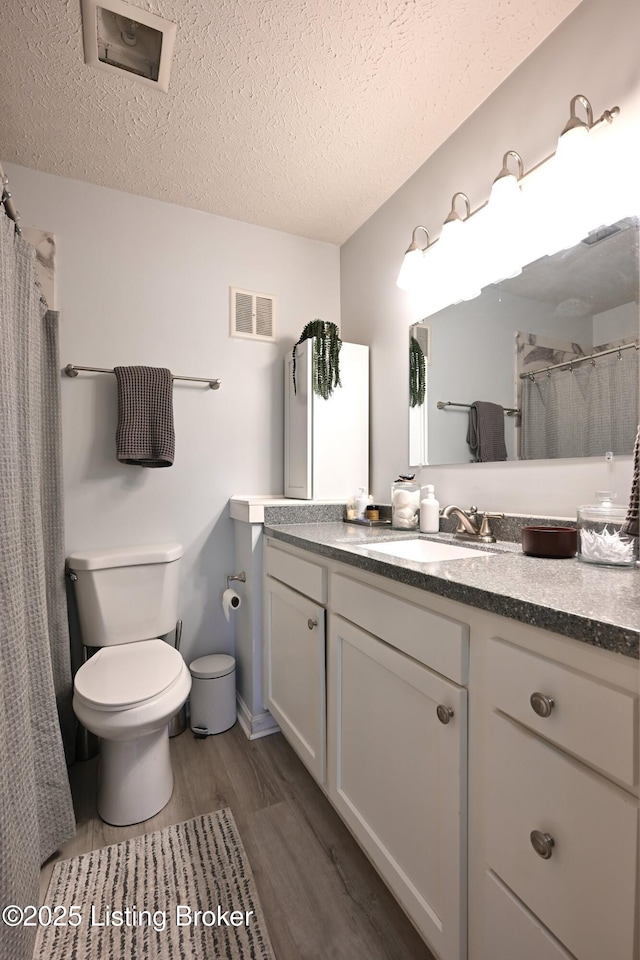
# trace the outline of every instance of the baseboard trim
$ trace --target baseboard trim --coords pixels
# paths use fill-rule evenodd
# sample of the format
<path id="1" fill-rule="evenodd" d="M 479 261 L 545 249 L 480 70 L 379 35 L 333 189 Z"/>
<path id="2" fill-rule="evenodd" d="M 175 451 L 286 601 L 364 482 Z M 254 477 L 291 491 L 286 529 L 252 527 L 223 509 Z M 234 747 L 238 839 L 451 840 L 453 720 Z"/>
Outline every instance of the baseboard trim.
<path id="1" fill-rule="evenodd" d="M 237 692 L 236 696 L 238 711 L 238 721 L 245 734 L 249 740 L 253 740 L 279 732 L 280 728 L 270 713 L 266 710 L 261 713 L 256 715 L 252 715 L 242 697 Z"/>

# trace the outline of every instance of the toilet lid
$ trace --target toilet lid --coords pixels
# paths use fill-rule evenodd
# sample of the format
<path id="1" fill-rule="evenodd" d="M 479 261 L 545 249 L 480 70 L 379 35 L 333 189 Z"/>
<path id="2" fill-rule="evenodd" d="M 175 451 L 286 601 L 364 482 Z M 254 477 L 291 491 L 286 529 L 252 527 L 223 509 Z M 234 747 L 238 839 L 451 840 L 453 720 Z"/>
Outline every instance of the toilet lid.
<path id="1" fill-rule="evenodd" d="M 178 652 L 160 639 L 151 639 L 142 641 L 102 648 L 82 665 L 76 675 L 74 683 L 76 693 L 85 701 L 96 707 L 108 710 L 139 704 L 161 693 L 175 681 L 183 668 L 184 661 Z"/>

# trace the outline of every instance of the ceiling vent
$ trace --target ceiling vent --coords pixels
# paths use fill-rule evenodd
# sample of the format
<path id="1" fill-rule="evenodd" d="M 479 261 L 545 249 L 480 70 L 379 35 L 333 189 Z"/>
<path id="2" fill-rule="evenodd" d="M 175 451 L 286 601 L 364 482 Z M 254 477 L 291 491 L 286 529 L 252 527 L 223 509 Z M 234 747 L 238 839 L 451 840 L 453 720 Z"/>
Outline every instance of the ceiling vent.
<path id="1" fill-rule="evenodd" d="M 275 321 L 276 299 L 274 295 L 263 294 L 231 287 L 230 292 L 230 336 L 263 341 L 276 341 Z"/>
<path id="2" fill-rule="evenodd" d="M 82 13 L 85 62 L 100 69 L 119 74 L 125 73 L 135 80 L 167 92 L 170 72 L 177 25 L 120 0 L 82 0 Z"/>

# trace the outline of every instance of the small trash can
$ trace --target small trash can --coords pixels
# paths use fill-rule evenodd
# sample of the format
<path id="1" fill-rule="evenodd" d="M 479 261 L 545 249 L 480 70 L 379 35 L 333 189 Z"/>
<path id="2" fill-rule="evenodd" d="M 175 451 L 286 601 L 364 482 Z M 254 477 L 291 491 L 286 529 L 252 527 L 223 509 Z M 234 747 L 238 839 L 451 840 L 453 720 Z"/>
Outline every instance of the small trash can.
<path id="1" fill-rule="evenodd" d="M 169 722 L 169 737 L 172 738 L 182 734 L 186 728 L 186 702 L 175 715 L 171 719 Z"/>
<path id="2" fill-rule="evenodd" d="M 189 667 L 192 678 L 192 685 L 190 699 L 190 728 L 196 735 L 202 737 L 223 732 L 235 724 L 236 716 L 235 659 L 231 656 L 222 654 L 203 656 L 193 661 Z"/>

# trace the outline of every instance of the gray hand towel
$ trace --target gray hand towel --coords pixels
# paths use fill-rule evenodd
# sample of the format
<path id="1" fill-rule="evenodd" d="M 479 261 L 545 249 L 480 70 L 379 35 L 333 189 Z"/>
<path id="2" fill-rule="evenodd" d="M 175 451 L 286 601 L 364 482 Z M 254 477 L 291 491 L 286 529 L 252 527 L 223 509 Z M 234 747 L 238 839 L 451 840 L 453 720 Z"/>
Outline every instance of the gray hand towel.
<path id="1" fill-rule="evenodd" d="M 167 467 L 173 464 L 175 452 L 175 440 L 172 401 L 172 375 L 169 369 L 144 366 L 114 367 L 118 389 L 118 419 L 116 437 L 117 459 L 123 463 L 148 467 Z"/>
<path id="2" fill-rule="evenodd" d="M 504 428 L 504 408 L 498 404 L 482 401 L 475 401 L 470 406 L 467 436 L 467 442 L 479 462 L 502 461 L 507 459 Z"/>
<path id="3" fill-rule="evenodd" d="M 640 533 L 640 522 L 639 518 L 640 510 L 640 425 L 636 438 L 633 456 L 633 476 L 630 496 L 628 510 L 625 522 L 620 531 L 628 536 L 639 537 Z"/>

